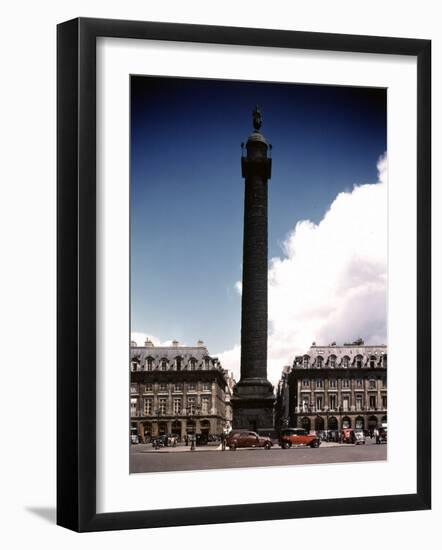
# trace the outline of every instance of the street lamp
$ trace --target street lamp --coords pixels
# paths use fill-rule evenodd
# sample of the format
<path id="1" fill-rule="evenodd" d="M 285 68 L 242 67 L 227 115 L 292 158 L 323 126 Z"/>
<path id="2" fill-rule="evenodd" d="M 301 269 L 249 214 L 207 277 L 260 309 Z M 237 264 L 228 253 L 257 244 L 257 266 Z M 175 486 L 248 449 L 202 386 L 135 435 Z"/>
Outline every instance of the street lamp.
<path id="1" fill-rule="evenodd" d="M 194 421 L 195 423 L 195 427 L 194 432 L 192 435 L 190 451 L 195 451 L 196 447 L 196 418 L 199 414 L 201 407 L 200 405 L 196 405 L 193 409 L 192 407 L 190 414 L 189 412 L 189 420 Z"/>

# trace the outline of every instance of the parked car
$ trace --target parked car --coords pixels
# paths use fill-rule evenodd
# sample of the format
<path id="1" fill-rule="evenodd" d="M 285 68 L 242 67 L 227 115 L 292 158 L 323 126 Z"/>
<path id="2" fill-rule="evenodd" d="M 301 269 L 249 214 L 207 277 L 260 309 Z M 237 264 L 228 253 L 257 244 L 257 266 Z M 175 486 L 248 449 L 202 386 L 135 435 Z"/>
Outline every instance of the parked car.
<path id="1" fill-rule="evenodd" d="M 354 432 L 355 436 L 355 444 L 357 445 L 366 443 L 366 437 L 363 430 L 357 430 Z"/>
<path id="2" fill-rule="evenodd" d="M 318 436 L 309 434 L 307 430 L 300 428 L 286 428 L 281 431 L 279 439 L 279 444 L 283 449 L 287 449 L 294 445 L 304 445 L 316 448 L 320 446 L 321 442 Z"/>
<path id="3" fill-rule="evenodd" d="M 355 431 L 351 428 L 343 428 L 341 431 L 341 442 L 344 443 L 353 444 L 356 442 L 356 438 Z"/>
<path id="4" fill-rule="evenodd" d="M 379 444 L 383 443 L 387 443 L 387 429 L 386 427 L 382 427 L 378 429 L 378 434 L 376 437 L 376 443 Z"/>
<path id="5" fill-rule="evenodd" d="M 231 450 L 235 450 L 238 448 L 242 448 L 249 447 L 253 448 L 260 447 L 267 449 L 267 450 L 271 448 L 273 444 L 270 438 L 265 436 L 259 436 L 256 432 L 246 431 L 232 431 L 228 436 L 226 442 L 227 447 Z"/>

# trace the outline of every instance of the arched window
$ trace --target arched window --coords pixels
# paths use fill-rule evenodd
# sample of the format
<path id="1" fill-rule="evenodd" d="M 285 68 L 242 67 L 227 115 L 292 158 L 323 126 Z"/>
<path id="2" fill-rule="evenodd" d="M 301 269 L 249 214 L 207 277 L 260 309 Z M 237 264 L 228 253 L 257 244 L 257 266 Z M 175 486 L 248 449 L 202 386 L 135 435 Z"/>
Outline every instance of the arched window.
<path id="1" fill-rule="evenodd" d="M 372 355 L 371 357 L 370 355 L 369 365 L 370 363 L 370 368 L 375 368 L 376 362 L 376 357 Z"/>
<path id="2" fill-rule="evenodd" d="M 304 368 L 308 368 L 309 367 L 309 363 L 310 359 L 308 355 L 305 355 L 303 358 L 303 366 Z"/>
<path id="3" fill-rule="evenodd" d="M 329 362 L 330 368 L 335 368 L 336 366 L 336 357 L 335 355 L 331 355 L 329 359 Z"/>
<path id="4" fill-rule="evenodd" d="M 162 359 L 161 362 L 161 369 L 162 371 L 166 371 L 167 369 L 167 361 L 166 359 Z"/>
<path id="5" fill-rule="evenodd" d="M 151 357 L 147 357 L 146 360 L 146 367 L 147 371 L 152 371 L 153 369 L 153 358 Z"/>
<path id="6" fill-rule="evenodd" d="M 318 368 L 322 368 L 323 364 L 323 357 L 319 356 L 318 356 L 316 360 L 316 367 Z"/>
<path id="7" fill-rule="evenodd" d="M 180 371 L 181 370 L 182 362 L 182 358 L 178 356 L 177 358 L 176 356 L 176 367 L 177 371 Z"/>
<path id="8" fill-rule="evenodd" d="M 343 368 L 348 368 L 349 366 L 350 358 L 348 356 L 344 356 L 342 360 L 342 364 Z"/>
<path id="9" fill-rule="evenodd" d="M 362 357 L 361 355 L 357 355 L 355 359 L 356 367 L 358 368 L 362 368 Z"/>

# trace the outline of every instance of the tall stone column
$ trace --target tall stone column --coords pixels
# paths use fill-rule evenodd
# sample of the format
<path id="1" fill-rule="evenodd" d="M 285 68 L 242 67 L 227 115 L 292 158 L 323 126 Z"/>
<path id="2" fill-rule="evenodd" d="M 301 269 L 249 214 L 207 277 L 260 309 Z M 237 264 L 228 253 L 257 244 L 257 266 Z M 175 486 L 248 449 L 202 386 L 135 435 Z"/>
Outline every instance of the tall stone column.
<path id="1" fill-rule="evenodd" d="M 271 175 L 271 160 L 267 155 L 269 146 L 265 138 L 259 131 L 262 123 L 261 114 L 257 106 L 253 113 L 254 130 L 248 139 L 246 146 L 246 155 L 242 157 L 242 175 L 245 179 L 243 259 L 241 338 L 241 373 L 240 380 L 234 389 L 232 398 L 233 418 L 233 428 L 260 431 L 271 431 L 274 426 L 274 398 L 273 387 L 267 379 L 268 285 L 268 214 L 267 210 L 268 196 L 267 183 Z"/>

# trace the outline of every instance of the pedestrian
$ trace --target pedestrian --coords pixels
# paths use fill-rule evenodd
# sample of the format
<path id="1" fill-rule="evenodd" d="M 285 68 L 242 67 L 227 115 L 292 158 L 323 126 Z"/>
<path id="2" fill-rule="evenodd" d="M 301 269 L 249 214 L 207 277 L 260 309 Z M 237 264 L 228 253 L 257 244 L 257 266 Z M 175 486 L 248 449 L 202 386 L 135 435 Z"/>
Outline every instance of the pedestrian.
<path id="1" fill-rule="evenodd" d="M 376 444 L 379 444 L 379 431 L 377 427 L 374 430 L 374 435 L 376 439 Z"/>
<path id="2" fill-rule="evenodd" d="M 221 434 L 221 437 L 222 451 L 225 451 L 226 447 L 226 441 L 227 435 L 225 431 L 224 430 Z"/>

